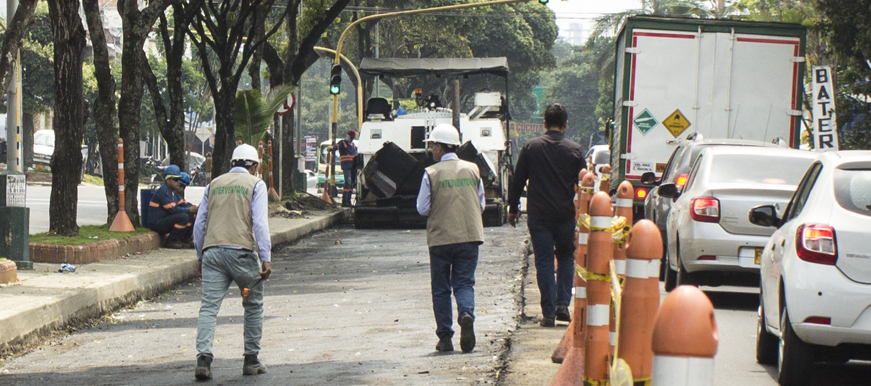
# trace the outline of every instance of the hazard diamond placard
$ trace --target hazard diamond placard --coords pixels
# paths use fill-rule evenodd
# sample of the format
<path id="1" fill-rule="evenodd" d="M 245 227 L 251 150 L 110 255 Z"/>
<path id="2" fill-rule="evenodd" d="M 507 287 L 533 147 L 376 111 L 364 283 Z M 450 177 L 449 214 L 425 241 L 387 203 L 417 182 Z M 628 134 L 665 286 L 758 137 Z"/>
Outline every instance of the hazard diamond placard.
<path id="1" fill-rule="evenodd" d="M 676 108 L 676 110 L 665 119 L 664 119 L 662 123 L 671 134 L 676 138 L 688 128 L 691 124 L 680 110 Z"/>
<path id="2" fill-rule="evenodd" d="M 654 127 L 658 124 L 658 123 L 654 116 L 650 113 L 648 109 L 644 109 L 641 113 L 637 115 L 633 121 L 635 125 L 644 136 Z"/>

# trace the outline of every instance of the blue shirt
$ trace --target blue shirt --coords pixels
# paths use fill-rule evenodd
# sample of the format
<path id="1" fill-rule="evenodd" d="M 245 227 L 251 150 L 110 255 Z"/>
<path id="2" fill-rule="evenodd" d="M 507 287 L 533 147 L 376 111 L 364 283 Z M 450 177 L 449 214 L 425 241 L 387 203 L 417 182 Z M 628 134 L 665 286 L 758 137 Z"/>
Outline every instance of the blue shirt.
<path id="1" fill-rule="evenodd" d="M 258 181 L 255 185 L 251 204 L 253 227 L 258 248 L 260 259 L 264 262 L 271 262 L 271 238 L 268 226 L 268 204 L 266 183 L 262 181 Z M 205 237 L 206 228 L 206 223 L 208 215 L 208 204 L 209 186 L 206 186 L 203 198 L 199 206 L 196 219 L 194 225 L 193 234 L 198 260 L 203 260 L 203 248 Z M 246 169 L 242 167 L 233 167 L 228 173 L 249 173 Z M 222 248 L 241 249 L 234 246 L 222 246 Z"/>
<path id="2" fill-rule="evenodd" d="M 422 179 L 421 185 L 416 204 L 417 210 L 420 214 L 425 216 L 430 213 L 431 203 L 431 184 L 427 173 L 425 172 Z M 479 178 L 478 189 L 478 194 L 480 202 L 481 211 L 485 211 L 485 199 L 482 181 Z M 458 156 L 454 153 L 447 153 L 442 156 L 440 161 L 459 160 Z"/>

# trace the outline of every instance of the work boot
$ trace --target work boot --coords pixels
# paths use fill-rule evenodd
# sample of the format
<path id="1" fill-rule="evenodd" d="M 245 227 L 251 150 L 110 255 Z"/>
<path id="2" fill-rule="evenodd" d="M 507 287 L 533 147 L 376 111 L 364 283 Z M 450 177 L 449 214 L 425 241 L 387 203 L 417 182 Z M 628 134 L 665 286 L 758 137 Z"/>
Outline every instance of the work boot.
<path id="1" fill-rule="evenodd" d="M 569 313 L 568 306 L 564 305 L 558 305 L 556 308 L 556 320 L 566 322 L 571 322 L 571 314 Z"/>
<path id="2" fill-rule="evenodd" d="M 190 249 L 194 249 L 195 248 L 195 244 L 193 238 L 191 237 L 184 239 L 183 244 L 186 248 Z"/>
<path id="3" fill-rule="evenodd" d="M 210 367 L 213 357 L 207 354 L 199 354 L 197 357 L 197 364 L 195 370 L 195 376 L 197 380 L 208 380 L 212 379 L 212 373 Z"/>
<path id="4" fill-rule="evenodd" d="M 440 352 L 450 352 L 454 350 L 452 342 L 450 337 L 444 337 L 446 338 L 441 338 L 436 346 L 436 350 Z"/>
<path id="5" fill-rule="evenodd" d="M 555 323 L 554 318 L 551 318 L 543 317 L 540 323 L 541 327 L 555 327 Z"/>
<path id="6" fill-rule="evenodd" d="M 473 326 L 474 320 L 472 316 L 468 313 L 463 313 L 460 318 L 459 322 L 461 329 L 461 335 L 460 342 L 461 348 L 463 353 L 467 353 L 471 352 L 474 348 L 476 344 L 476 340 Z"/>
<path id="7" fill-rule="evenodd" d="M 184 249 L 187 247 L 180 240 L 176 239 L 167 239 L 166 243 L 165 248 L 174 249 Z"/>
<path id="8" fill-rule="evenodd" d="M 254 375 L 268 372 L 266 366 L 259 361 L 257 354 L 245 354 L 244 357 L 243 371 L 243 375 Z"/>

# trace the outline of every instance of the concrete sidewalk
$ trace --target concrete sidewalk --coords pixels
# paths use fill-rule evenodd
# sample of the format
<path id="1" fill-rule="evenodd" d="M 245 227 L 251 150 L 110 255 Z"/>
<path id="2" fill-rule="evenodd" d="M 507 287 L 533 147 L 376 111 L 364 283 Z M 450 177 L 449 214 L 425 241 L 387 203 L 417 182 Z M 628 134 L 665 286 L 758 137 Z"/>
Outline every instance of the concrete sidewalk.
<path id="1" fill-rule="evenodd" d="M 18 271 L 20 283 L 0 288 L 0 358 L 23 351 L 41 342 L 43 338 L 59 330 L 71 331 L 115 309 L 156 295 L 196 276 L 196 256 L 193 250 L 160 249 L 149 253 L 78 266 L 74 273 L 59 273 L 57 264 L 34 263 L 34 271 Z M 319 211 L 301 219 L 270 218 L 269 223 L 273 247 L 295 241 L 311 233 L 325 229 L 343 221 L 347 215 L 345 210 Z"/>

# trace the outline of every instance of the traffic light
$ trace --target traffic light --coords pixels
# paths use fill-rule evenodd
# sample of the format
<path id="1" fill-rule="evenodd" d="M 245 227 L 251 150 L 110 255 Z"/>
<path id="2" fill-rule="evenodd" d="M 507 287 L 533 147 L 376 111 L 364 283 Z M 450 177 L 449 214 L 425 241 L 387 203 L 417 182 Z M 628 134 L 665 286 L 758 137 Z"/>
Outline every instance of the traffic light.
<path id="1" fill-rule="evenodd" d="M 545 4 L 545 6 L 548 2 L 548 0 L 539 0 L 540 5 L 541 4 Z"/>
<path id="2" fill-rule="evenodd" d="M 341 71 L 342 69 L 340 64 L 333 64 L 331 69 L 330 82 L 330 93 L 334 95 L 338 95 L 341 91 L 340 87 L 341 83 Z"/>

